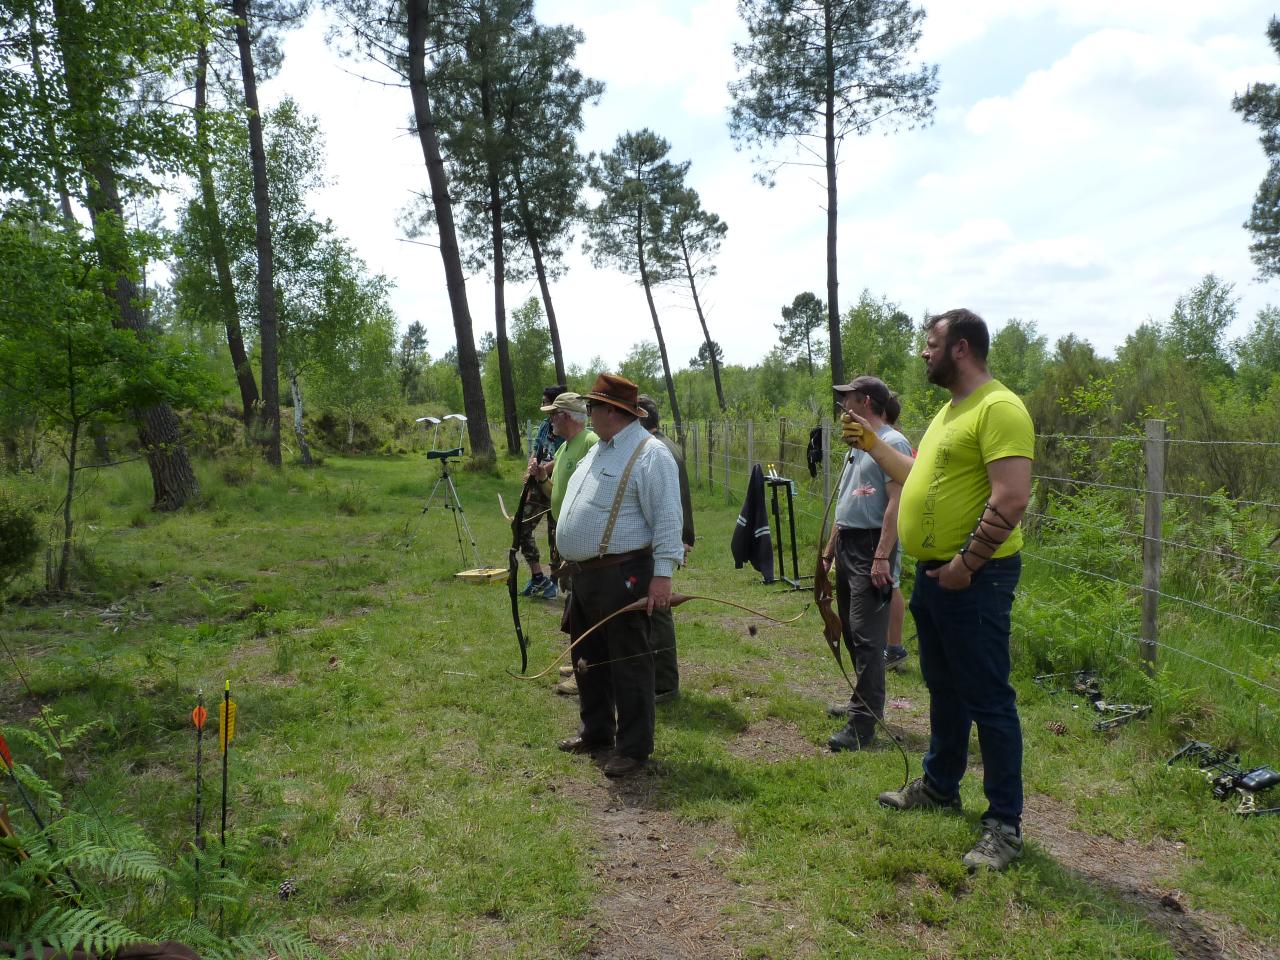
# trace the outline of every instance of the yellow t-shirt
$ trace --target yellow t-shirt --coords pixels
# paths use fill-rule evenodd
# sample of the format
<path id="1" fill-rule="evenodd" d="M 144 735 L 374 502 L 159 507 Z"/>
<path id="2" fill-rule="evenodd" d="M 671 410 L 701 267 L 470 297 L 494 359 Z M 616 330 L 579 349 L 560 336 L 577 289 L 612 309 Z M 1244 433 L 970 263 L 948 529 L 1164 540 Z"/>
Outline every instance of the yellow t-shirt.
<path id="1" fill-rule="evenodd" d="M 948 403 L 936 414 L 920 444 L 916 460 L 902 490 L 898 520 L 899 537 L 905 552 L 921 560 L 949 560 L 962 548 L 982 513 L 991 491 L 986 464 L 1008 457 L 1034 457 L 1034 426 L 1022 401 L 999 381 L 991 380 L 957 404 Z M 1015 529 L 993 555 L 998 558 L 1014 554 L 1022 547 L 1021 529 Z"/>

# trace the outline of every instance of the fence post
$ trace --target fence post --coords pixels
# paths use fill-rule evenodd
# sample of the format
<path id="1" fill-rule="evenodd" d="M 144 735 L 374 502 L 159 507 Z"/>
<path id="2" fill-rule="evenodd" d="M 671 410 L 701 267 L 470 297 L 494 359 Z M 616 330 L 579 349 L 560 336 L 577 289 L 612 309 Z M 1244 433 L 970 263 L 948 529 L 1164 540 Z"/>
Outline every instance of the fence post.
<path id="1" fill-rule="evenodd" d="M 747 422 L 747 446 L 746 469 L 748 476 L 755 465 L 754 448 L 754 421 L 749 419 Z"/>
<path id="2" fill-rule="evenodd" d="M 707 456 L 708 494 L 714 493 L 714 480 L 715 432 L 712 420 L 708 419 L 706 422 L 707 444 Z"/>
<path id="3" fill-rule="evenodd" d="M 786 441 L 787 418 L 784 416 L 779 418 L 779 424 L 778 469 L 782 475 L 788 475 L 788 471 L 783 468 L 786 463 L 786 453 L 785 449 Z"/>
<path id="4" fill-rule="evenodd" d="M 691 424 L 691 430 L 693 453 L 694 479 L 694 484 L 695 488 L 700 486 L 699 455 L 699 431 L 697 421 Z"/>
<path id="5" fill-rule="evenodd" d="M 1158 604 L 1161 579 L 1162 541 L 1162 515 L 1167 439 L 1166 420 L 1149 419 L 1145 421 L 1146 431 L 1145 449 L 1146 471 L 1143 553 L 1143 587 L 1142 624 L 1140 650 L 1145 673 L 1152 675 L 1155 669 L 1158 634 Z"/>
<path id="6" fill-rule="evenodd" d="M 726 420 L 723 424 L 724 472 L 724 491 L 726 504 L 732 505 L 732 499 L 730 489 L 730 458 L 729 449 L 730 423 Z"/>

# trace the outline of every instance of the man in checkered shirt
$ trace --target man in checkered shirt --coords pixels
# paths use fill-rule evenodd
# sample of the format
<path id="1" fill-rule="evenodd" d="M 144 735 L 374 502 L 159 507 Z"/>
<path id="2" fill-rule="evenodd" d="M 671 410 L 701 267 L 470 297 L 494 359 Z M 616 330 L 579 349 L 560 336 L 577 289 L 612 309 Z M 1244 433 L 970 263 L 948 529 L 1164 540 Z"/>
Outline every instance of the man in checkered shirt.
<path id="1" fill-rule="evenodd" d="M 602 373 L 585 397 L 592 430 L 600 437 L 569 480 L 557 526 L 557 547 L 575 579 L 569 610 L 570 636 L 576 639 L 605 618 L 637 599 L 647 598 L 646 609 L 616 617 L 581 641 L 573 655 L 580 700 L 581 732 L 559 743 L 560 749 L 578 754 L 614 749 L 603 771 L 610 777 L 625 777 L 642 769 L 653 749 L 655 715 L 653 654 L 651 649 L 649 611 L 669 609 L 672 573 L 683 562 L 682 514 L 676 462 L 663 444 L 653 440 L 639 421 L 638 386 L 622 377 Z"/>

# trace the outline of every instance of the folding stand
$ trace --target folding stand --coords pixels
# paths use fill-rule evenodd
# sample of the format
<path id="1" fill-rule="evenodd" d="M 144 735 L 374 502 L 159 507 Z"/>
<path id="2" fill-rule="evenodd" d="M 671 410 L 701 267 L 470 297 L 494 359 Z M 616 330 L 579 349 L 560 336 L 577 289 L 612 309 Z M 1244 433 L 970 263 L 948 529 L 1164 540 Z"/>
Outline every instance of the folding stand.
<path id="1" fill-rule="evenodd" d="M 775 530 L 774 540 L 777 545 L 779 579 L 786 583 L 791 591 L 808 589 L 800 581 L 812 579 L 812 575 L 801 576 L 799 572 L 794 513 L 794 482 L 790 479 L 772 475 L 765 475 L 764 482 L 771 490 L 771 507 Z M 792 577 L 786 576 L 779 495 L 779 488 L 785 488 L 790 548 L 792 563 Z"/>

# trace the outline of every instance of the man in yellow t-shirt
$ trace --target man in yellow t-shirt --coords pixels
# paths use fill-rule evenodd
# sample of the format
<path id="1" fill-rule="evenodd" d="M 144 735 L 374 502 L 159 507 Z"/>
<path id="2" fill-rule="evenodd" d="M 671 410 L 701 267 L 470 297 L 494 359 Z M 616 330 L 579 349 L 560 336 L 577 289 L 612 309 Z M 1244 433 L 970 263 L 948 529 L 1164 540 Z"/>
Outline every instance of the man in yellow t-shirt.
<path id="1" fill-rule="evenodd" d="M 871 454 L 889 475 L 903 483 L 897 529 L 904 550 L 919 560 L 910 608 L 917 627 L 922 675 L 930 692 L 931 739 L 923 764 L 924 775 L 900 790 L 881 793 L 878 801 L 894 810 L 960 808 L 959 784 L 967 766 L 970 726 L 977 724 L 988 808 L 982 819 L 982 837 L 963 859 L 968 868 L 1002 869 L 1022 854 L 1022 736 L 1010 674 L 1010 612 L 1020 571 L 1021 519 L 1029 501 L 1035 427 L 1020 399 L 987 372 L 989 334 L 984 321 L 969 310 L 957 309 L 928 319 L 923 354 L 928 380 L 949 390 L 952 399 L 931 421 L 914 461 L 877 440 L 874 431 L 856 417 L 844 427 L 847 437 Z"/>

